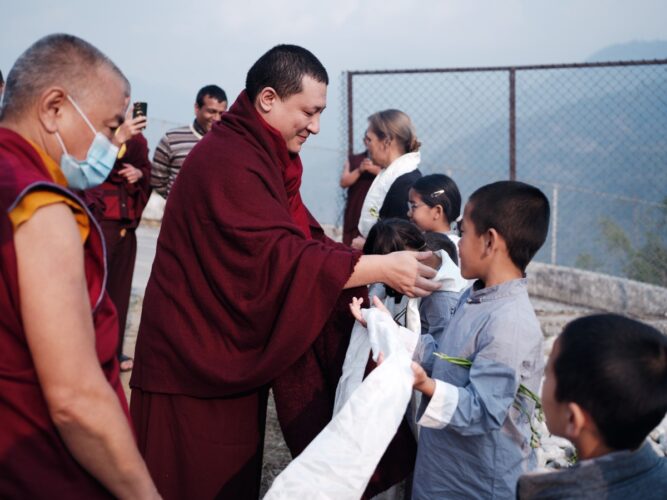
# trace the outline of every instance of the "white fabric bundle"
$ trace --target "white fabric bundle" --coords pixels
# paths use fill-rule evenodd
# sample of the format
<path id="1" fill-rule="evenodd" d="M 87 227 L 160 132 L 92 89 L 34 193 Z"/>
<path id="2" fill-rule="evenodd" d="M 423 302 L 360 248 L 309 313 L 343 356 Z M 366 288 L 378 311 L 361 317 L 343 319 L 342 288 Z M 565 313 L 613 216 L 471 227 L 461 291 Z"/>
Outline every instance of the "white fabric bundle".
<path id="1" fill-rule="evenodd" d="M 316 499 L 357 500 L 361 497 L 374 470 L 402 421 L 412 391 L 413 375 L 410 365 L 411 359 L 399 336 L 395 335 L 395 326 L 391 318 L 373 309 L 366 309 L 362 311 L 367 321 L 371 318 L 369 331 L 358 323 L 354 326 L 351 343 L 345 363 L 356 358 L 355 354 L 365 350 L 364 343 L 370 343 L 375 360 L 380 351 L 384 354 L 384 362 L 370 373 L 367 378 L 359 383 L 338 408 L 332 420 L 310 444 L 275 480 L 264 500 L 289 499 Z M 367 353 L 361 368 L 361 378 L 367 359 Z"/>

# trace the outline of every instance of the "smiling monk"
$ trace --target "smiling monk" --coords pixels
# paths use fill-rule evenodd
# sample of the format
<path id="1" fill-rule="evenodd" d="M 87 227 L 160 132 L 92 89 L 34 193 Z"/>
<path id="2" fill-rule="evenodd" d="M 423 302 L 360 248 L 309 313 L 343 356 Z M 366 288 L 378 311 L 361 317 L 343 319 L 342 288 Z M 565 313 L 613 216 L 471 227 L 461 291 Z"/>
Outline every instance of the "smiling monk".
<path id="1" fill-rule="evenodd" d="M 141 449 L 160 492 L 167 498 L 256 498 L 259 494 L 266 405 L 269 387 L 273 386 L 283 432 L 293 454 L 299 453 L 331 417 L 334 395 L 353 320 L 345 308 L 354 287 L 381 281 L 411 296 L 424 295 L 438 287 L 428 279 L 435 273 L 419 261 L 430 253 L 403 252 L 382 256 L 366 256 L 328 239 L 302 202 L 299 190 L 303 167 L 298 154 L 310 135 L 319 133 L 320 117 L 325 107 L 328 75 L 315 55 L 298 46 L 280 45 L 268 51 L 249 70 L 245 88 L 229 111 L 195 147 L 187 159 L 167 203 L 152 272 L 145 295 L 132 380 L 131 410 Z"/>

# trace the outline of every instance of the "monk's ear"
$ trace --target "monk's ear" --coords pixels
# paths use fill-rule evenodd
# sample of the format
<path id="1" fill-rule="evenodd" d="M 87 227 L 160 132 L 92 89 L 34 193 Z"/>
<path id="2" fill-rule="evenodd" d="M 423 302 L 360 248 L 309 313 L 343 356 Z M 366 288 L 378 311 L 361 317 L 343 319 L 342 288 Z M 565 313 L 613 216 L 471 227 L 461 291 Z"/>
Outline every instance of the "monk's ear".
<path id="1" fill-rule="evenodd" d="M 61 87 L 51 87 L 44 91 L 41 95 L 37 105 L 37 109 L 38 117 L 45 130 L 49 133 L 57 132 L 60 119 L 62 118 L 63 107 L 66 100 L 67 93 Z"/>
<path id="2" fill-rule="evenodd" d="M 279 100 L 279 97 L 276 91 L 271 87 L 264 87 L 257 96 L 256 101 L 256 105 L 262 112 L 266 113 L 270 112 L 277 100 Z"/>

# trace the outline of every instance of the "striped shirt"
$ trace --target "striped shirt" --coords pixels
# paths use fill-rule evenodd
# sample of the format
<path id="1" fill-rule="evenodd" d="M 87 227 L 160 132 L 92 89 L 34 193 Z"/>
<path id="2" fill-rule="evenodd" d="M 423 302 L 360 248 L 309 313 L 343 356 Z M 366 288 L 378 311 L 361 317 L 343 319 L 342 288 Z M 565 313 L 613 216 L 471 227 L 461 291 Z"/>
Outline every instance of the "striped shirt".
<path id="1" fill-rule="evenodd" d="M 203 134 L 196 130 L 194 124 L 191 124 L 170 130 L 161 139 L 155 151 L 153 159 L 151 175 L 151 185 L 156 192 L 166 199 L 181 168 L 186 157 L 199 140 L 202 138 Z"/>

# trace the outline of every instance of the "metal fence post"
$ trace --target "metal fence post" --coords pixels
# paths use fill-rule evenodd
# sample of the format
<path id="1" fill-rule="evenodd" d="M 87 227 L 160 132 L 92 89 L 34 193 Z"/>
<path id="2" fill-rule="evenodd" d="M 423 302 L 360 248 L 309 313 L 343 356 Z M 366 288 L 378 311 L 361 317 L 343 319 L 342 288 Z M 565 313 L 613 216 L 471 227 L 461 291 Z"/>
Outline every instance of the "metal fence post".
<path id="1" fill-rule="evenodd" d="M 516 180 L 516 95 L 515 68 L 510 68 L 509 71 L 509 180 Z"/>
<path id="2" fill-rule="evenodd" d="M 353 142 L 354 144 L 353 135 L 353 99 L 352 76 L 352 72 L 347 72 L 347 101 L 348 123 L 348 158 L 353 154 Z"/>
<path id="3" fill-rule="evenodd" d="M 558 184 L 554 184 L 552 194 L 552 207 L 551 213 L 552 227 L 551 256 L 551 264 L 556 265 L 557 263 L 558 225 L 558 200 L 559 188 Z"/>

